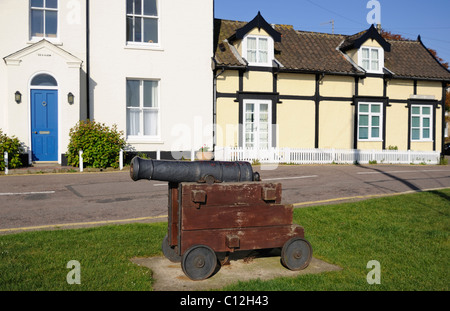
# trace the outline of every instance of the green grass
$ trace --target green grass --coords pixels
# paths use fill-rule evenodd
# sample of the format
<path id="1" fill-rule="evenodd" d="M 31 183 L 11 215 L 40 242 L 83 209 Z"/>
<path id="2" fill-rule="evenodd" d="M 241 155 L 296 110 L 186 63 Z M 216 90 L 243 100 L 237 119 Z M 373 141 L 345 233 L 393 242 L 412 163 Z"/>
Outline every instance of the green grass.
<path id="1" fill-rule="evenodd" d="M 46 290 L 81 290 L 85 291 L 100 290 L 151 290 L 152 280 L 150 270 L 133 264 L 129 259 L 133 257 L 143 257 L 159 255 L 161 242 L 167 229 L 167 224 L 160 223 L 156 224 L 140 224 L 109 226 L 95 228 L 32 232 L 0 236 L 0 290 L 21 290 L 29 291 Z M 66 267 L 70 260 L 77 260 L 80 264 L 81 285 L 69 285 L 66 280 L 66 276 L 72 270 Z"/>
<path id="2" fill-rule="evenodd" d="M 241 282 L 223 289 L 228 290 L 429 290 L 448 291 L 450 287 L 449 262 L 450 264 L 449 225 L 450 189 L 367 200 L 353 203 L 303 208 L 294 210 L 294 222 L 304 226 L 306 238 L 312 243 L 315 257 L 340 266 L 344 270 L 313 275 L 304 275 L 293 278 L 282 278 L 266 281 Z M 134 224 L 82 229 L 30 232 L 0 236 L 0 290 L 143 290 L 151 290 L 152 282 L 151 271 L 131 263 L 129 258 L 161 255 L 160 245 L 167 229 L 167 223 L 151 224 Z M 78 260 L 81 266 L 81 285 L 67 285 L 66 277 L 70 270 L 66 266 L 70 260 Z M 381 265 L 381 284 L 368 285 L 366 275 L 371 270 L 365 267 L 370 260 L 378 260 Z"/>

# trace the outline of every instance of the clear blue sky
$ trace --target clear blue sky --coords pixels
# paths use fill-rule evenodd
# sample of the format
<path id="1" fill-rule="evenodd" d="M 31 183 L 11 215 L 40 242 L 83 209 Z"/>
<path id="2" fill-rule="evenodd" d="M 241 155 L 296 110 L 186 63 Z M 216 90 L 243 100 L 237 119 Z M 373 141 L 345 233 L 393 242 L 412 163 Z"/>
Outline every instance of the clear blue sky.
<path id="1" fill-rule="evenodd" d="M 353 34 L 371 27 L 367 21 L 367 16 L 371 9 L 365 8 L 370 0 L 228 0 L 215 0 L 215 18 L 244 21 L 249 21 L 254 18 L 259 10 L 268 22 L 274 24 L 284 24 L 293 25 L 295 29 L 299 30 L 332 33 L 332 24 L 321 24 L 334 20 L 336 34 Z M 401 35 L 406 38 L 415 40 L 420 33 L 423 42 L 427 47 L 436 50 L 441 58 L 446 62 L 450 63 L 450 0 L 378 0 L 381 5 L 381 24 L 384 29 Z"/>

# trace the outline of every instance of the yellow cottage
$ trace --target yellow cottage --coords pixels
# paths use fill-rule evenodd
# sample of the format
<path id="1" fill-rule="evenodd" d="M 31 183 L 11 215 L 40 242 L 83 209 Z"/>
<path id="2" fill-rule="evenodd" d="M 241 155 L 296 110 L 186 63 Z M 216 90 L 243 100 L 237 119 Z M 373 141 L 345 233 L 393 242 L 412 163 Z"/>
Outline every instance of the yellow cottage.
<path id="1" fill-rule="evenodd" d="M 251 22 L 243 22 L 215 19 L 215 53 L 213 58 L 214 80 L 214 117 L 216 126 L 215 147 L 277 148 L 328 148 L 374 150 L 392 149 L 442 152 L 444 143 L 446 86 L 450 79 L 450 72 L 435 59 L 418 37 L 417 41 L 385 40 L 374 26 L 363 32 L 350 36 L 299 31 L 288 25 L 270 25 L 259 13 Z"/>

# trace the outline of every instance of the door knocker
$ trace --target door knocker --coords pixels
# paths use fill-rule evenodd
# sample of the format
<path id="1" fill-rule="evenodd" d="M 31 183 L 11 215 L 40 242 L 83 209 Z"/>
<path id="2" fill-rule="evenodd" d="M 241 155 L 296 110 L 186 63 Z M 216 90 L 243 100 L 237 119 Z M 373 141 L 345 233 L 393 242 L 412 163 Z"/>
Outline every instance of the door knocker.
<path id="1" fill-rule="evenodd" d="M 44 100 L 42 103 L 43 108 L 44 107 L 48 106 L 47 105 L 47 104 Z"/>

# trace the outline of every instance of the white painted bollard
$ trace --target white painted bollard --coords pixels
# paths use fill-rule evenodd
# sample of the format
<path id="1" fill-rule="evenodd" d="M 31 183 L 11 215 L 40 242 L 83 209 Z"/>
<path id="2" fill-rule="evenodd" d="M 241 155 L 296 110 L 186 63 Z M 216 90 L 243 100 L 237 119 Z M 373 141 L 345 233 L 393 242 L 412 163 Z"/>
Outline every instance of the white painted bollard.
<path id="1" fill-rule="evenodd" d="M 83 151 L 81 150 L 79 150 L 79 168 L 80 172 L 83 172 L 83 156 L 82 158 Z"/>
<path id="2" fill-rule="evenodd" d="M 8 169 L 9 162 L 8 157 L 8 153 L 6 150 L 4 153 L 5 170 L 5 175 L 8 175 L 9 172 Z"/>
<path id="3" fill-rule="evenodd" d="M 191 149 L 191 161 L 195 161 L 195 153 L 194 149 Z"/>
<path id="4" fill-rule="evenodd" d="M 123 151 L 121 148 L 119 158 L 119 169 L 122 170 L 123 170 Z"/>
<path id="5" fill-rule="evenodd" d="M 160 160 L 160 149 L 158 149 L 157 152 L 157 160 Z"/>

